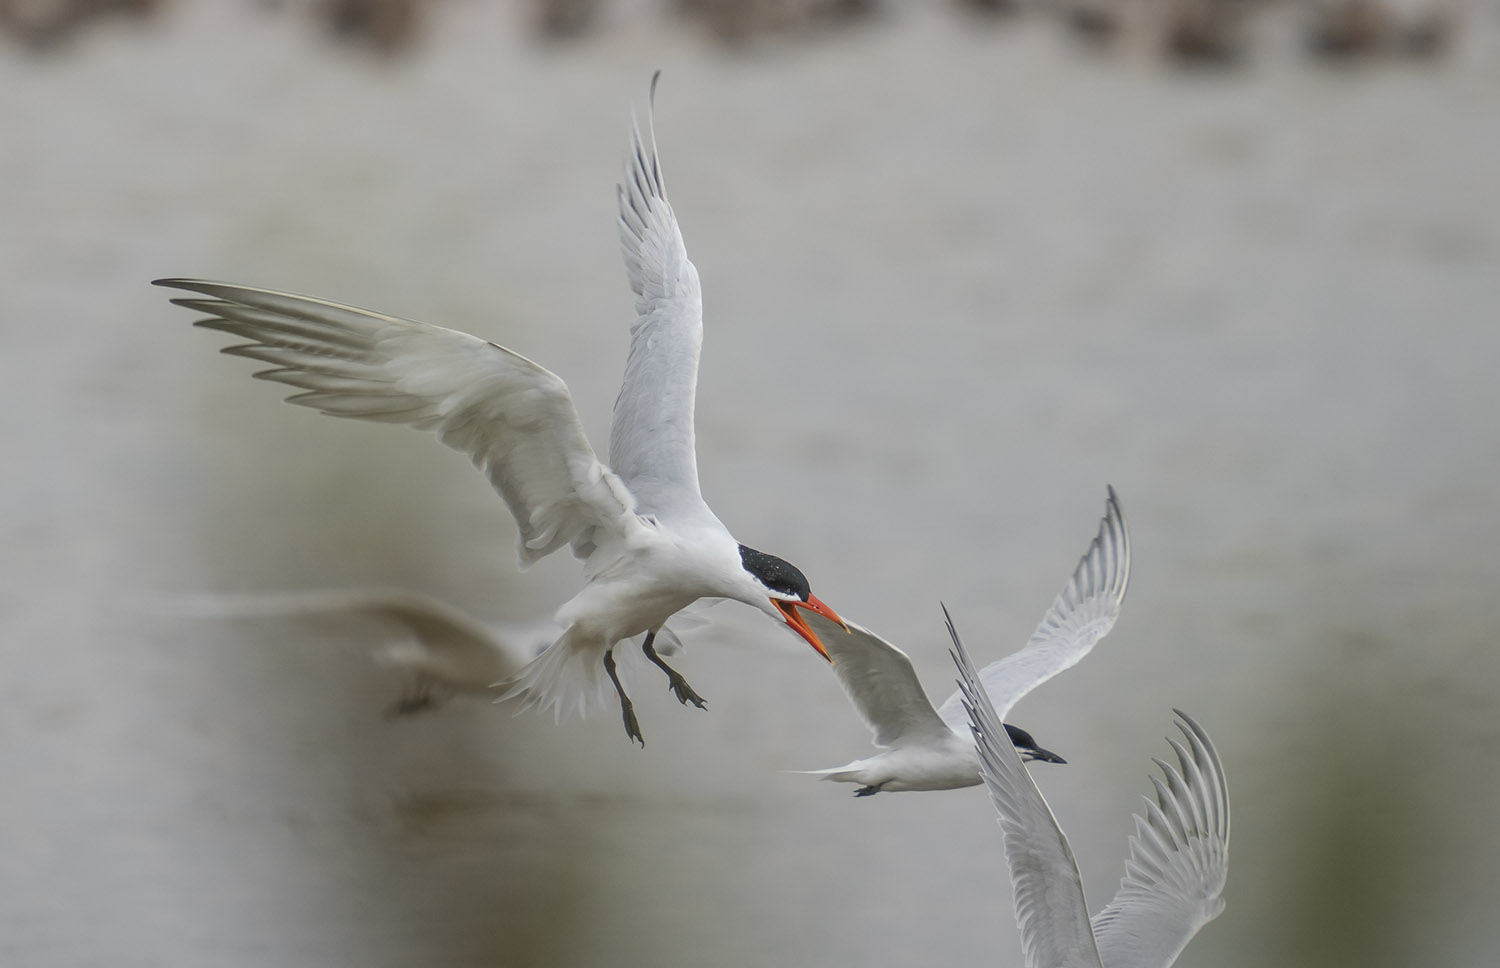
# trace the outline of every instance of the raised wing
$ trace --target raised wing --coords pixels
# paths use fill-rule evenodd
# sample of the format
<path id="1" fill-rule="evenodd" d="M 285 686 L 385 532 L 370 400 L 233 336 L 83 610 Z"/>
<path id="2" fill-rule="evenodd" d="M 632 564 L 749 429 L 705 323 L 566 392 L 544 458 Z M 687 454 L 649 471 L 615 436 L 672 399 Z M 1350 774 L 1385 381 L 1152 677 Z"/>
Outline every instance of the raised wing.
<path id="1" fill-rule="evenodd" d="M 1130 555 L 1128 531 L 1114 488 L 1108 487 L 1106 510 L 1097 534 L 1069 580 L 1023 648 L 986 667 L 979 676 L 1002 719 L 1020 698 L 1042 683 L 1079 662 L 1116 622 L 1128 583 Z M 939 715 L 953 728 L 962 730 L 967 719 L 960 692 L 955 692 L 940 706 Z"/>
<path id="2" fill-rule="evenodd" d="M 609 451 L 610 466 L 628 484 L 643 514 L 670 516 L 679 509 L 697 509 L 702 503 L 695 456 L 694 411 L 699 357 L 702 340 L 702 300 L 697 270 L 687 258 L 683 239 L 666 194 L 648 106 L 648 141 L 642 138 L 638 125 L 633 125 L 625 183 L 617 187 L 620 239 L 639 317 L 631 329 L 631 343 L 622 386 L 614 408 Z M 659 71 L 651 85 L 652 103 Z"/>
<path id="3" fill-rule="evenodd" d="M 444 444 L 467 455 L 506 501 L 520 528 L 518 551 L 522 568 L 569 542 L 583 554 L 601 534 L 619 534 L 637 524 L 632 495 L 619 479 L 599 462 L 585 436 L 566 384 L 552 372 L 511 351 L 468 334 L 309 297 L 249 287 L 196 280 L 166 279 L 154 283 L 211 297 L 173 299 L 174 303 L 209 314 L 195 324 L 250 340 L 221 351 L 271 364 L 273 368 L 254 375 L 303 390 L 287 400 L 335 416 L 406 424 L 435 433 Z"/>
<path id="4" fill-rule="evenodd" d="M 1221 896 L 1226 882 L 1230 820 L 1228 790 L 1222 764 L 1206 732 L 1192 719 L 1177 709 L 1178 725 L 1188 745 L 1169 739 L 1180 765 L 1177 770 L 1157 757 L 1153 759 L 1165 776 L 1151 778 L 1156 790 L 1156 802 L 1146 799 L 1146 814 L 1135 816 L 1135 832 L 1130 839 L 1125 876 L 1113 900 L 1092 921 L 1104 968 L 1167 968 L 1201 927 L 1220 914 L 1226 904 Z"/>
<path id="5" fill-rule="evenodd" d="M 836 675 L 861 717 L 872 730 L 876 747 L 888 748 L 916 740 L 951 736 L 952 732 L 934 710 L 906 654 L 863 627 L 849 622 L 847 635 L 842 627 L 809 610 L 803 615 L 828 650 Z"/>
<path id="6" fill-rule="evenodd" d="M 999 815 L 1012 882 L 1026 968 L 1101 968 L 1100 956 L 1090 929 L 1081 881 L 1072 851 L 1046 802 L 1028 774 L 968 656 L 945 608 L 948 629 L 954 645 L 953 657 L 960 673 L 960 692 L 978 748 L 982 776 Z"/>

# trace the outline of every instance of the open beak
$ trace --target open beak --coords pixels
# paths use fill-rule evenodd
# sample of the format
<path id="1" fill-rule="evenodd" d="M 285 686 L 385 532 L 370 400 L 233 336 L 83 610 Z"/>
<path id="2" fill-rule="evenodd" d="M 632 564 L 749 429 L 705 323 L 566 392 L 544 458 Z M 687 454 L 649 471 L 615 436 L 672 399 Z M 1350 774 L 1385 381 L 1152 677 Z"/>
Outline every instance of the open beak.
<path id="1" fill-rule="evenodd" d="M 846 623 L 830 608 L 813 595 L 809 595 L 807 602 L 772 599 L 773 604 L 782 612 L 788 625 L 802 637 L 824 658 L 831 664 L 833 660 L 824 646 L 803 617 L 796 610 L 800 608 L 810 610 L 836 624 L 846 632 L 850 631 Z"/>

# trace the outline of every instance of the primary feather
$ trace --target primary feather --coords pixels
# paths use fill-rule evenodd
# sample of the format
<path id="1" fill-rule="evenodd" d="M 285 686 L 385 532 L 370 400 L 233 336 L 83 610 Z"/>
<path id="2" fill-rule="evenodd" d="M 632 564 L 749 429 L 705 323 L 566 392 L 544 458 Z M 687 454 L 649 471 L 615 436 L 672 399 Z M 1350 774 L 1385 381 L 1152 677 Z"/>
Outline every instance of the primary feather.
<path id="1" fill-rule="evenodd" d="M 668 518 L 684 512 L 701 513 L 708 509 L 702 504 L 695 454 L 694 407 L 703 330 L 701 289 L 696 268 L 688 259 L 681 232 L 667 197 L 655 140 L 651 109 L 648 105 L 647 139 L 643 139 L 638 125 L 633 125 L 625 182 L 617 187 L 620 241 L 639 316 L 631 328 L 631 342 L 623 380 L 612 418 L 609 458 L 611 466 L 629 486 L 642 513 Z M 658 73 L 651 86 L 652 104 Z"/>
<path id="2" fill-rule="evenodd" d="M 195 324 L 249 340 L 221 351 L 273 365 L 255 376 L 302 390 L 287 400 L 335 416 L 405 424 L 434 433 L 444 444 L 468 456 L 504 499 L 519 527 L 518 554 L 523 568 L 566 544 L 592 542 L 600 531 L 620 536 L 631 526 L 635 502 L 628 488 L 597 458 L 584 433 L 569 390 L 561 378 L 523 356 L 469 334 L 306 296 L 252 287 L 188 279 L 162 279 L 154 284 L 199 293 L 212 298 L 178 298 L 172 302 L 207 314 Z"/>
<path id="3" fill-rule="evenodd" d="M 1096 535 L 1070 577 L 1023 648 L 983 668 L 979 678 L 1002 719 L 1019 700 L 1039 684 L 1078 663 L 1113 626 L 1118 617 L 1128 585 L 1130 566 L 1130 542 L 1124 518 L 1115 489 L 1107 487 L 1106 511 Z M 962 730 L 968 726 L 959 691 L 954 693 L 939 707 L 938 714 L 951 727 Z"/>
<path id="4" fill-rule="evenodd" d="M 1014 890 L 1016 911 L 1027 968 L 1100 968 L 1100 958 L 1088 923 L 1081 881 L 1070 846 L 1007 736 L 998 713 L 973 667 L 945 607 L 945 621 L 954 646 L 953 655 L 960 672 L 959 691 L 968 714 L 979 755 L 981 777 L 989 790 L 999 816 Z"/>
<path id="5" fill-rule="evenodd" d="M 1151 777 L 1157 796 L 1135 820 L 1136 832 L 1130 839 L 1126 876 L 1112 901 L 1090 922 L 1074 855 L 1052 812 L 1021 763 L 949 617 L 948 622 L 961 693 L 979 753 L 981 773 L 1000 818 L 1027 968 L 1168 968 L 1200 928 L 1223 911 L 1229 835 L 1229 799 L 1224 770 L 1205 730 L 1183 712 L 1175 710 L 1187 745 L 1168 739 L 1178 759 L 1177 769 L 1154 757 L 1164 777 Z"/>
<path id="6" fill-rule="evenodd" d="M 1201 927 L 1223 912 L 1230 824 L 1227 781 L 1217 753 L 1203 728 L 1180 710 L 1175 710 L 1186 744 L 1169 739 L 1179 765 L 1175 769 L 1159 758 L 1153 758 L 1164 778 L 1152 777 L 1157 800 L 1146 799 L 1144 815 L 1137 813 L 1122 883 L 1113 900 L 1093 918 L 1092 924 L 1105 968 L 1170 964 Z"/>

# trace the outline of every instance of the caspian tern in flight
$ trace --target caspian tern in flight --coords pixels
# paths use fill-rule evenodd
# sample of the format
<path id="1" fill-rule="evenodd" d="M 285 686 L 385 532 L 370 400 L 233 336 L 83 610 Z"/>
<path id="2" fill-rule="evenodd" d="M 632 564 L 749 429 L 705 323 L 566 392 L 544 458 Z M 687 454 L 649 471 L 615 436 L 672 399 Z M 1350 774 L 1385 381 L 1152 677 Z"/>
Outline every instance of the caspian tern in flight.
<path id="1" fill-rule="evenodd" d="M 862 784 L 855 796 L 889 792 L 952 789 L 980 784 L 979 763 L 958 691 L 935 710 L 924 691 L 907 654 L 868 630 L 849 622 L 850 635 L 823 636 L 841 684 L 874 734 L 874 744 L 884 752 L 834 768 L 805 772 L 836 781 Z M 1115 623 L 1127 587 L 1130 559 L 1128 533 L 1115 491 L 1110 487 L 1100 528 L 1066 584 L 1023 649 L 985 667 L 981 678 L 1002 718 L 1030 690 L 1080 661 Z M 1057 763 L 1066 761 L 1039 746 L 1025 730 L 1006 725 L 1023 757 Z M 814 618 L 814 632 L 832 630 Z"/>
<path id="2" fill-rule="evenodd" d="M 702 329 L 701 287 L 667 198 L 649 113 L 647 139 L 633 126 L 625 182 L 618 190 L 619 232 L 637 311 L 621 390 L 613 411 L 608 466 L 599 460 L 585 435 L 568 388 L 558 376 L 517 353 L 468 334 L 318 299 L 263 289 L 190 279 L 158 279 L 156 284 L 205 295 L 172 301 L 209 315 L 195 324 L 249 340 L 222 351 L 273 365 L 255 376 L 300 389 L 288 401 L 337 416 L 406 424 L 435 433 L 443 443 L 469 456 L 505 500 L 518 524 L 522 568 L 567 544 L 584 563 L 586 586 L 555 613 L 565 631 L 547 650 L 505 682 L 524 708 L 585 713 L 608 694 L 598 671 L 601 665 L 618 695 L 627 736 L 645 745 L 632 704 L 618 678 L 614 648 L 627 638 L 644 633 L 643 653 L 665 672 L 678 701 L 704 707 L 704 700 L 654 650 L 655 635 L 670 616 L 701 598 L 733 599 L 759 609 L 797 633 L 827 659 L 828 652 L 799 609 L 823 616 L 843 633 L 842 621 L 812 593 L 803 573 L 785 560 L 738 543 L 700 494 L 694 439 L 694 407 Z"/>
<path id="3" fill-rule="evenodd" d="M 1003 725 L 949 618 L 948 625 L 960 674 L 960 687 L 978 749 L 983 778 L 1000 817 L 1026 968 L 1168 968 L 1200 929 L 1223 911 L 1230 829 L 1229 793 L 1222 764 L 1207 733 L 1188 715 L 1175 709 L 1186 744 L 1167 738 L 1179 762 L 1176 769 L 1158 757 L 1153 759 L 1164 777 L 1151 776 L 1157 799 L 1145 798 L 1146 812 L 1135 816 L 1135 832 L 1129 839 L 1126 873 L 1113 900 L 1090 920 L 1074 854 L 1054 815 L 1008 740 L 1000 740 Z"/>

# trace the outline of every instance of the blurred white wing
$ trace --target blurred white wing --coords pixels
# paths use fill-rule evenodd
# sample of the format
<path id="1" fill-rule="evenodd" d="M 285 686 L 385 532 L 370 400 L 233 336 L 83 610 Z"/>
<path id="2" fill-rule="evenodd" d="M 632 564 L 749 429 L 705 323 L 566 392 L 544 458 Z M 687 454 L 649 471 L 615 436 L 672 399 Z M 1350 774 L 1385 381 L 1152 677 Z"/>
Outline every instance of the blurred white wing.
<path id="1" fill-rule="evenodd" d="M 613 415 L 609 457 L 611 467 L 629 486 L 643 514 L 670 517 L 674 511 L 703 509 L 695 457 L 694 409 L 702 331 L 701 289 L 696 269 L 687 258 L 683 239 L 666 194 L 648 105 L 648 143 L 634 124 L 624 184 L 617 187 L 620 238 L 638 315 L 631 329 L 631 343 L 624 377 Z M 652 102 L 659 73 L 651 84 Z"/>
<path id="2" fill-rule="evenodd" d="M 1187 746 L 1169 738 L 1180 765 L 1176 770 L 1159 758 L 1153 758 L 1165 778 L 1151 777 L 1157 796 L 1155 803 L 1147 798 L 1145 816 L 1136 815 L 1123 881 L 1113 900 L 1093 920 L 1093 929 L 1105 968 L 1167 968 L 1196 933 L 1223 910 L 1230 822 L 1227 782 L 1220 760 L 1206 732 L 1182 711 L 1176 710 Z"/>
<path id="3" fill-rule="evenodd" d="M 833 662 L 833 670 L 861 717 L 874 733 L 874 745 L 884 748 L 926 738 L 951 738 L 952 732 L 934 710 L 906 654 L 870 631 L 853 623 L 848 623 L 848 634 L 838 625 L 816 613 L 808 612 L 805 619 L 826 647 Z"/>
<path id="4" fill-rule="evenodd" d="M 520 528 L 518 552 L 523 567 L 570 542 L 584 556 L 600 534 L 620 534 L 637 523 L 632 495 L 622 482 L 598 460 L 583 431 L 566 384 L 556 375 L 514 352 L 467 334 L 305 296 L 199 280 L 165 279 L 156 284 L 203 294 L 212 298 L 178 298 L 172 302 L 210 314 L 195 324 L 251 340 L 221 351 L 274 365 L 254 376 L 301 389 L 287 400 L 335 416 L 399 423 L 434 432 L 444 444 L 469 456 L 505 500 Z"/>
<path id="5" fill-rule="evenodd" d="M 978 748 L 982 776 L 999 815 L 1012 882 L 1025 962 L 1028 968 L 1101 968 L 1100 956 L 1090 929 L 1080 876 L 1070 847 L 1048 806 L 1024 766 L 965 651 L 950 617 L 947 622 L 960 675 L 960 691 Z"/>
<path id="6" fill-rule="evenodd" d="M 1115 490 L 1109 487 L 1105 513 L 1095 538 L 1024 648 L 985 667 L 980 676 L 992 703 L 1002 719 L 1020 698 L 1045 681 L 1078 663 L 1111 628 L 1118 616 L 1128 582 L 1130 562 L 1129 536 Z M 955 692 L 940 706 L 939 715 L 952 727 L 961 731 L 968 720 L 960 692 Z"/>
<path id="7" fill-rule="evenodd" d="M 131 607 L 160 615 L 202 619 L 349 619 L 370 621 L 399 628 L 404 635 L 374 637 L 367 642 L 375 663 L 420 676 L 425 683 L 461 693 L 495 693 L 494 682 L 516 672 L 541 649 L 556 640 L 563 630 L 550 620 L 502 627 L 485 624 L 448 604 L 420 592 L 401 588 L 369 587 L 250 593 L 203 593 L 148 597 L 131 602 Z"/>

